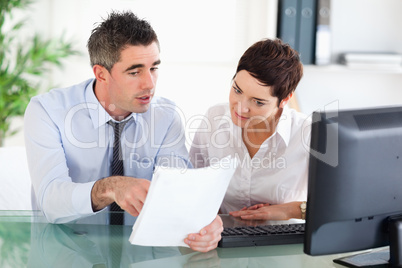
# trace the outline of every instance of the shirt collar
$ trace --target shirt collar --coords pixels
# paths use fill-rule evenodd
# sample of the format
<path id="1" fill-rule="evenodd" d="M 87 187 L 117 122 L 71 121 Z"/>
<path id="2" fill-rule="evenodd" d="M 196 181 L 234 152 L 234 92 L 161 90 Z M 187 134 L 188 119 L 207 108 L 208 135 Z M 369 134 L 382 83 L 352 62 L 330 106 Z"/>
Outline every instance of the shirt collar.
<path id="1" fill-rule="evenodd" d="M 230 110 L 229 103 L 226 103 L 225 112 L 222 116 L 221 114 L 219 120 L 217 124 L 218 128 L 225 127 L 229 127 L 233 128 L 233 126 L 235 126 L 232 121 L 231 116 Z M 216 118 L 211 118 L 212 120 L 216 120 Z"/>
<path id="2" fill-rule="evenodd" d="M 282 113 L 278 122 L 275 133 L 272 135 L 279 135 L 282 139 L 287 147 L 290 141 L 291 125 L 291 113 L 290 109 L 286 106 L 282 109 Z M 234 124 L 231 119 L 230 110 L 228 109 L 224 116 L 229 118 L 229 120 L 228 121 L 226 117 L 225 119 L 227 120 L 220 120 L 218 123 L 218 127 L 224 127 L 222 126 L 230 127 L 233 132 L 233 135 L 237 137 L 241 137 L 241 128 Z"/>
<path id="3" fill-rule="evenodd" d="M 290 140 L 291 124 L 291 113 L 290 109 L 286 106 L 285 106 L 282 111 L 276 130 L 276 133 L 282 138 L 286 145 L 287 147 L 288 145 Z"/>
<path id="4" fill-rule="evenodd" d="M 98 100 L 95 95 L 94 91 L 94 87 L 95 79 L 94 79 L 86 86 L 85 91 L 85 95 L 87 106 L 94 128 L 98 128 L 104 125 L 109 121 L 111 120 L 116 122 L 107 112 Z M 124 121 L 128 120 L 132 117 L 136 122 L 138 115 L 138 114 L 133 113 L 123 120 Z"/>

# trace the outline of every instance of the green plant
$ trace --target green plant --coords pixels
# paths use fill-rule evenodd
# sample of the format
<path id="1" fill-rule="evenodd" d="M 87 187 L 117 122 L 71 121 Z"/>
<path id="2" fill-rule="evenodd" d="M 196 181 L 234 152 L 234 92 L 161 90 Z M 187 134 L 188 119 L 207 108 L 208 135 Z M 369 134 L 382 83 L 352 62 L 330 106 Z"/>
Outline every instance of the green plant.
<path id="1" fill-rule="evenodd" d="M 30 0 L 0 0 L 0 146 L 3 144 L 5 137 L 13 135 L 18 131 L 10 129 L 11 119 L 23 115 L 28 104 L 31 98 L 38 93 L 44 78 L 52 66 L 62 66 L 61 59 L 79 53 L 73 49 L 71 42 L 67 42 L 63 37 L 56 39 L 45 39 L 36 33 L 22 41 L 21 29 L 26 25 L 26 20 L 22 20 L 12 24 L 12 14 L 15 9 L 25 9 L 33 2 Z"/>

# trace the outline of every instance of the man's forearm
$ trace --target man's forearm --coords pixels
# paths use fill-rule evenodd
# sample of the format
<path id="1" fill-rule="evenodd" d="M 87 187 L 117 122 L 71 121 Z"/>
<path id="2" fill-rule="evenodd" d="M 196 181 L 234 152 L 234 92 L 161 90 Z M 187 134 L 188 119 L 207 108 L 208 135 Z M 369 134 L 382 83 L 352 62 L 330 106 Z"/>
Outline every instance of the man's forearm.
<path id="1" fill-rule="evenodd" d="M 118 177 L 107 177 L 96 181 L 92 189 L 91 194 L 91 198 L 92 208 L 94 212 L 98 211 L 102 209 L 111 204 L 114 200 L 112 196 L 113 190 L 112 192 L 113 187 L 112 186 L 117 178 Z"/>

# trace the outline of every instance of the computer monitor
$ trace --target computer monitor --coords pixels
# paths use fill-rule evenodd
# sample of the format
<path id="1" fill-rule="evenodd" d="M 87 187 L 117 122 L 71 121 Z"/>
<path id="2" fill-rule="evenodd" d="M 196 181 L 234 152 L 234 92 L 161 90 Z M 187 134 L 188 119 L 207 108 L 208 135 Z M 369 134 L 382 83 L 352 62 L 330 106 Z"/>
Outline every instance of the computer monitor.
<path id="1" fill-rule="evenodd" d="M 402 264 L 402 190 L 402 107 L 378 107 L 380 108 L 358 109 L 313 113 L 308 183 L 308 192 L 305 230 L 304 253 L 311 255 L 323 255 L 363 250 L 386 246 L 390 245 L 391 264 Z M 364 267 L 357 264 L 349 267 Z"/>

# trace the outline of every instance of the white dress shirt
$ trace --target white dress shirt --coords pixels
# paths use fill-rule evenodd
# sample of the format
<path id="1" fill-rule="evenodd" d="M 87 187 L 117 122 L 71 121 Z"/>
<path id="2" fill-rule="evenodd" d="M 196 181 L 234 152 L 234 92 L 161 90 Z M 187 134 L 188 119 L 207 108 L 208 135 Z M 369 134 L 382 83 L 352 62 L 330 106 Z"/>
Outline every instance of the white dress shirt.
<path id="1" fill-rule="evenodd" d="M 111 175 L 111 167 L 114 136 L 113 127 L 106 123 L 112 119 L 96 98 L 93 88 L 94 79 L 90 79 L 72 87 L 61 89 L 54 89 L 47 93 L 34 97 L 26 109 L 24 121 L 25 135 L 25 143 L 30 173 L 37 207 L 42 210 L 49 222 L 58 223 L 68 222 L 82 217 L 94 214 L 91 204 L 91 191 L 95 181 Z M 121 135 L 121 143 L 124 160 L 124 171 L 126 176 L 151 180 L 155 165 L 186 167 L 192 167 L 188 160 L 183 124 L 172 102 L 163 98 L 153 97 L 148 112 L 130 115 L 133 119 L 127 123 Z"/>
<path id="2" fill-rule="evenodd" d="M 259 203 L 280 204 L 295 201 L 305 201 L 307 197 L 307 181 L 311 125 L 311 121 L 304 115 L 286 107 L 284 108 L 274 134 L 264 141 L 257 153 L 251 158 L 242 139 L 242 129 L 232 123 L 228 104 L 222 104 L 211 107 L 208 111 L 194 137 L 190 153 L 190 158 L 195 168 L 205 167 L 218 161 L 229 154 L 240 159 L 240 163 L 230 183 L 221 207 L 221 213 L 225 214 L 231 211 L 236 211 Z"/>

